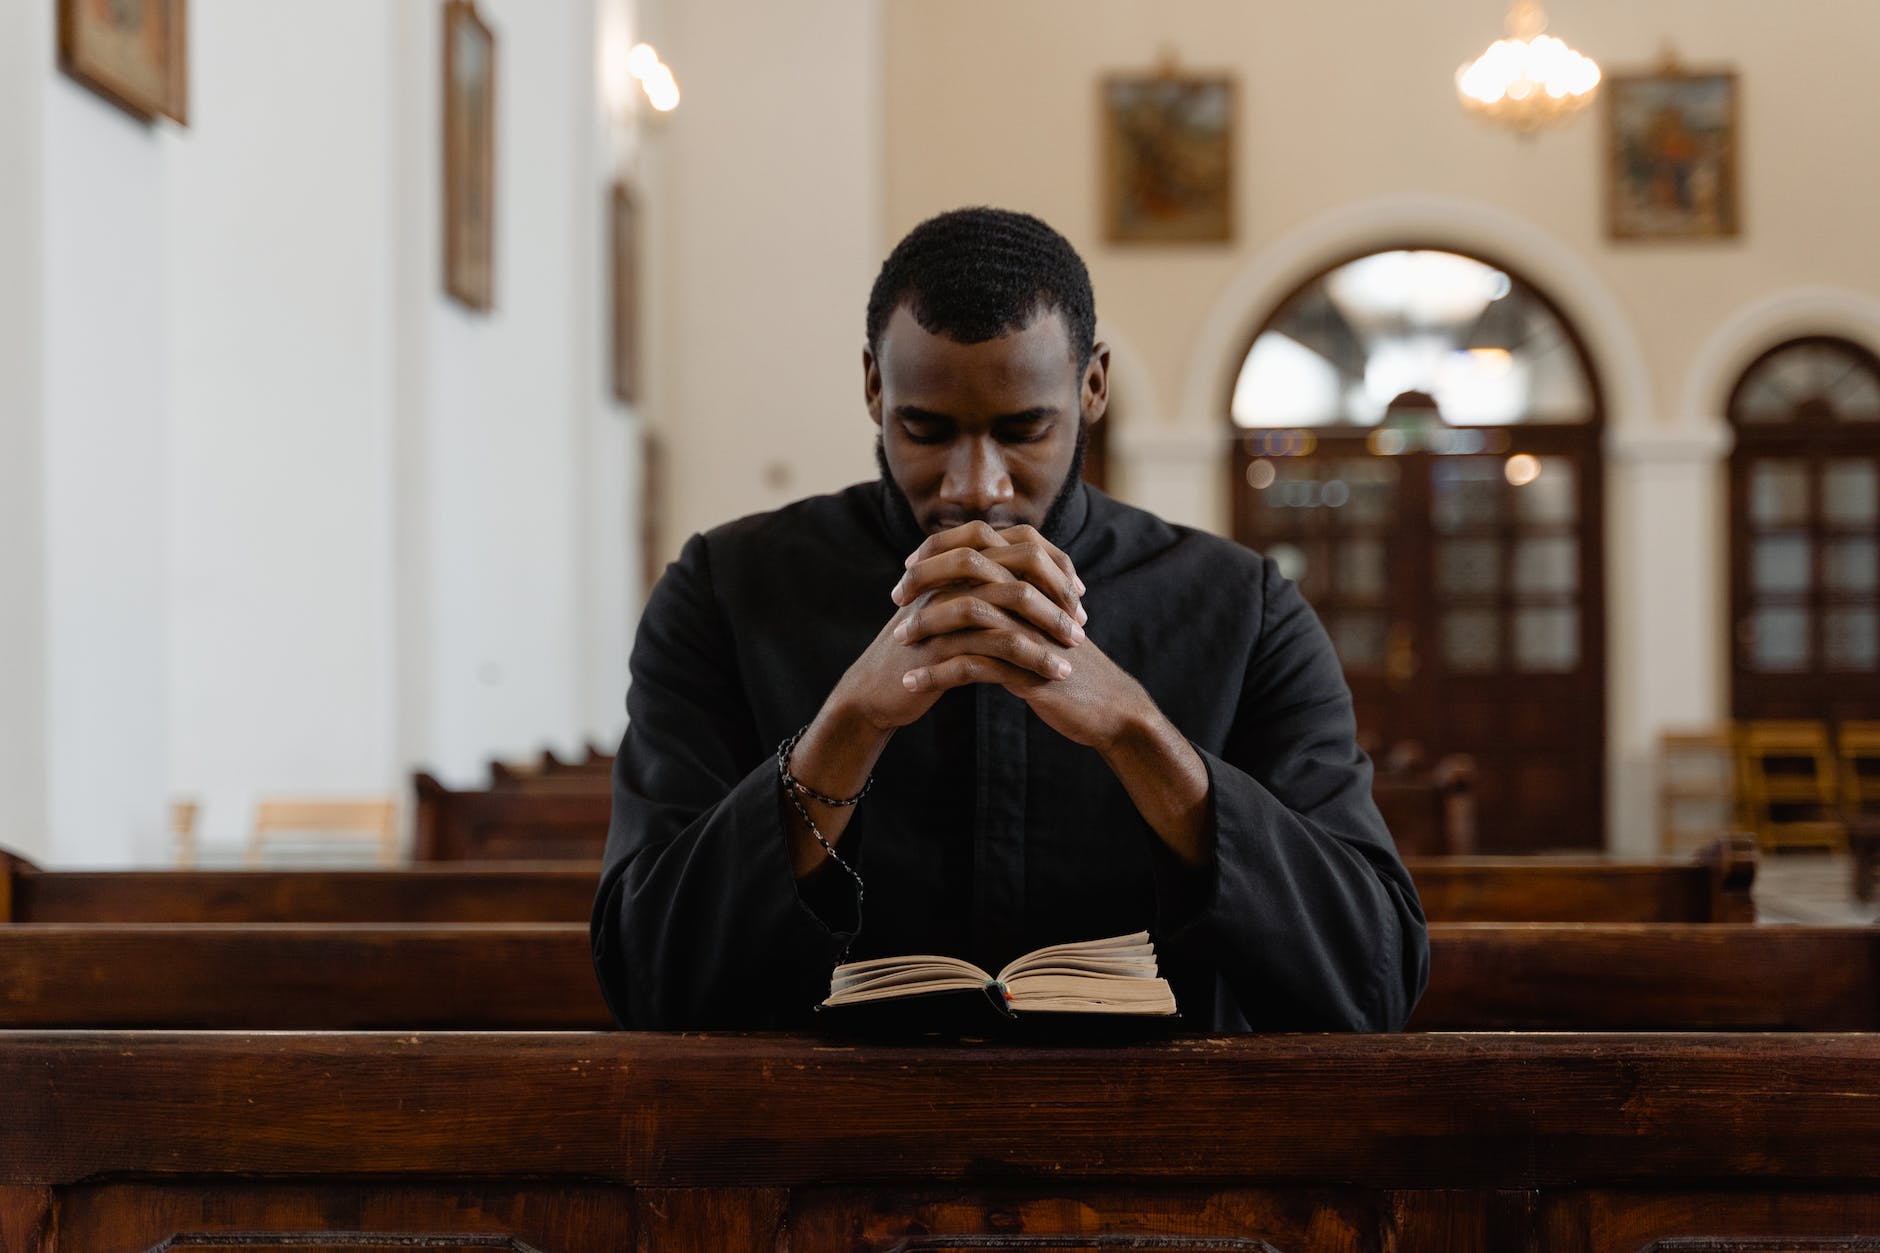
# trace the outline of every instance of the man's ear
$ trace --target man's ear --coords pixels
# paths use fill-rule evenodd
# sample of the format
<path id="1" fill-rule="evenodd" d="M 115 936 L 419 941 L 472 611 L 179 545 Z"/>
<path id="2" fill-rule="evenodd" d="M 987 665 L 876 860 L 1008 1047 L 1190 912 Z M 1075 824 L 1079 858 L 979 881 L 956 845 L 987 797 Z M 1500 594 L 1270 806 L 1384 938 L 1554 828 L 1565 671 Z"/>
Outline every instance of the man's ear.
<path id="1" fill-rule="evenodd" d="M 1111 350 L 1105 342 L 1098 341 L 1093 347 L 1089 361 L 1084 372 L 1080 397 L 1083 421 L 1088 424 L 1101 420 L 1107 410 L 1109 391 L 1109 371 L 1111 360 Z"/>
<path id="2" fill-rule="evenodd" d="M 882 406 L 882 385 L 879 367 L 871 349 L 865 346 L 863 351 L 865 403 L 872 421 L 879 428 L 883 421 Z"/>

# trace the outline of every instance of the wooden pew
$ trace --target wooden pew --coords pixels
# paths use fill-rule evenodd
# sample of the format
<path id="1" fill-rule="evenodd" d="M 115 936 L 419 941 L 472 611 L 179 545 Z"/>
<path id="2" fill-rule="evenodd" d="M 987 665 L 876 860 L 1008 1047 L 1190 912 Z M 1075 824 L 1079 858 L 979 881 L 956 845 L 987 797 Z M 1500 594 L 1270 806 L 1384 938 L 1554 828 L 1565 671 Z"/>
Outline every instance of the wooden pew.
<path id="1" fill-rule="evenodd" d="M 415 857 L 420 860 L 580 858 L 598 859 L 604 845 L 613 758 L 590 749 L 585 761 L 564 763 L 546 751 L 540 763 L 522 767 L 492 761 L 490 789 L 453 791 L 423 771 L 414 776 L 417 835 Z M 1467 756 L 1451 756 L 1425 771 L 1418 762 L 1407 762 L 1395 770 L 1380 769 L 1373 780 L 1373 795 L 1401 852 L 1405 857 L 1467 855 L 1475 848 L 1474 764 Z"/>
<path id="2" fill-rule="evenodd" d="M 573 922 L 587 919 L 599 879 L 599 864 L 577 862 L 497 862 L 420 864 L 396 870 L 287 870 L 45 871 L 0 852 L 0 922 L 43 923 L 217 922 L 230 923 L 275 922 Z"/>
<path id="3" fill-rule="evenodd" d="M 1447 756 L 1425 771 L 1419 754 L 1412 753 L 1393 760 L 1390 754 L 1379 761 L 1373 780 L 1373 797 L 1402 856 L 1432 857 L 1471 854 L 1476 847 L 1475 764 L 1467 755 Z"/>
<path id="4" fill-rule="evenodd" d="M 592 966 L 585 924 L 480 923 L 476 924 L 22 924 L 0 929 L 0 1028 L 60 1026 L 183 1029 L 331 1029 L 580 1030 L 612 1027 Z"/>
<path id="5" fill-rule="evenodd" d="M 0 849 L 0 922 L 368 922 L 585 921 L 600 872 L 599 864 L 570 861 L 423 863 L 397 870 L 45 871 Z M 1613 863 L 1595 859 L 1457 858 L 1407 859 L 1431 921 L 1744 922 L 1755 918 L 1750 893 L 1757 862 L 1754 841 L 1740 839 L 1713 847 L 1691 862 Z"/>
<path id="6" fill-rule="evenodd" d="M 1716 841 L 1688 861 L 1616 862 L 1594 858 L 1544 859 L 1517 857 L 1405 858 L 1428 919 L 1433 922 L 1520 921 L 1599 922 L 1753 922 L 1756 916 L 1752 892 L 1759 856 L 1754 838 L 1738 836 Z"/>
<path id="7" fill-rule="evenodd" d="M 473 925 L 217 924 L 17 925 L 0 929 L 0 1027 L 570 1030 L 610 1026 L 593 973 L 584 924 L 484 924 Z M 1417 1030 L 1880 1031 L 1880 929 L 1741 926 L 1728 924 L 1539 924 L 1439 924 L 1433 927 L 1431 983 L 1410 1025 Z"/>
<path id="8" fill-rule="evenodd" d="M 597 861 L 602 856 L 611 812 L 611 795 L 607 788 L 578 777 L 572 784 L 456 791 L 422 771 L 414 776 L 416 805 L 414 858 L 420 861 L 503 860 L 562 860 Z"/>
<path id="9" fill-rule="evenodd" d="M 693 1253 L 1090 1249 L 1435 1253 L 1860 1252 L 1880 1227 L 1879 1038 L 1871 1036 L 1479 1036 L 1198 1038 L 1112 1049 L 845 1045 L 789 1035 L 288 1035 L 0 1033 L 0 1247 L 46 1253 L 210 1247 L 355 1253 L 392 1248 Z"/>

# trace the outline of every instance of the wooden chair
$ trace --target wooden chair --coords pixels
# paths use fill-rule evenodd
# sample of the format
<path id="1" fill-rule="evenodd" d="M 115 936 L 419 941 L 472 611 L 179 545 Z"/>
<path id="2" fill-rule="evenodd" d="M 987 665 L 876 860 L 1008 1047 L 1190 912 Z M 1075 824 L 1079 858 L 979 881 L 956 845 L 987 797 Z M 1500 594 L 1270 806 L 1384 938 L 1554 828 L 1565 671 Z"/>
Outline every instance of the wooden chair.
<path id="1" fill-rule="evenodd" d="M 1837 733 L 1844 820 L 1849 847 L 1853 855 L 1852 890 L 1854 898 L 1865 903 L 1873 898 L 1876 870 L 1880 868 L 1880 722 L 1842 722 Z"/>
<path id="2" fill-rule="evenodd" d="M 378 860 L 384 865 L 398 862 L 397 802 L 386 800 L 360 801 L 302 800 L 275 800 L 260 801 L 245 852 L 246 865 L 260 866 L 263 847 L 268 841 L 285 837 L 311 837 L 320 841 L 371 840 L 378 843 Z"/>
<path id="3" fill-rule="evenodd" d="M 199 853 L 197 826 L 200 810 L 199 802 L 192 800 L 173 801 L 170 807 L 170 828 L 175 844 L 176 866 L 186 869 L 197 865 Z"/>
<path id="4" fill-rule="evenodd" d="M 1401 745 L 1382 756 L 1373 781 L 1373 797 L 1402 856 L 1466 855 L 1475 849 L 1476 818 L 1474 786 L 1475 766 L 1471 756 L 1457 754 L 1444 757 L 1426 771 L 1419 745 Z"/>
<path id="5" fill-rule="evenodd" d="M 1824 723 L 1802 721 L 1753 721 L 1739 724 L 1736 739 L 1739 790 L 1744 828 L 1753 831 L 1764 850 L 1796 846 L 1825 846 L 1838 852 L 1846 849 L 1845 825 L 1841 819 L 1836 766 Z"/>
<path id="6" fill-rule="evenodd" d="M 1731 732 L 1726 728 L 1703 731 L 1667 732 L 1661 735 L 1658 762 L 1659 839 L 1662 852 L 1685 853 L 1709 846 L 1736 830 L 1735 765 Z"/>

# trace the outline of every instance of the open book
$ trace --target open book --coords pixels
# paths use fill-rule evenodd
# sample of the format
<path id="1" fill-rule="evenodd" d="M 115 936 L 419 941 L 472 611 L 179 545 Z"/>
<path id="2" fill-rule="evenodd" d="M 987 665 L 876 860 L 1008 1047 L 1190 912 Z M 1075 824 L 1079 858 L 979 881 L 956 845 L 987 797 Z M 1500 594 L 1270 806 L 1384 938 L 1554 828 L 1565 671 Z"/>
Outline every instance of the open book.
<path id="1" fill-rule="evenodd" d="M 928 955 L 876 958 L 839 965 L 832 974 L 831 992 L 820 1008 L 830 1010 L 958 992 L 982 993 L 1001 1015 L 1040 1014 L 1077 1014 L 1175 1016 L 1177 1009 L 1169 984 L 1158 975 L 1154 948 L 1146 931 L 1102 939 L 1053 945 L 1022 955 L 993 976 L 962 958 Z"/>

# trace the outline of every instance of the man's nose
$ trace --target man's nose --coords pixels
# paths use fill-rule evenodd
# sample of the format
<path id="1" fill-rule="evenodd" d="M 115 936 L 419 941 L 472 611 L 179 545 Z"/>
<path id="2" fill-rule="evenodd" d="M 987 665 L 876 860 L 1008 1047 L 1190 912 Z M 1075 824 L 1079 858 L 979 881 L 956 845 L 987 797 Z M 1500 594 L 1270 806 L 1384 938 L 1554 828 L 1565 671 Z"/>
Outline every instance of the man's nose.
<path id="1" fill-rule="evenodd" d="M 995 440 L 988 438 L 970 438 L 958 441 L 949 460 L 941 491 L 943 500 L 962 509 L 981 514 L 1013 498 L 1014 491 L 1001 450 Z"/>

